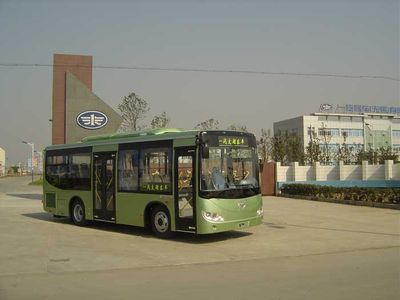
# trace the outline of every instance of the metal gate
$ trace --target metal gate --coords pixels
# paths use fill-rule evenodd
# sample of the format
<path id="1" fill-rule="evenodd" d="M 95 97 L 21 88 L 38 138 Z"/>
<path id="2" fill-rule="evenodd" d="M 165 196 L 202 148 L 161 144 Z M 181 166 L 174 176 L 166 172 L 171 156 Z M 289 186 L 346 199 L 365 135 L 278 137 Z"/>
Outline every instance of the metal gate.
<path id="1" fill-rule="evenodd" d="M 261 180 L 261 192 L 263 196 L 268 196 L 275 195 L 276 193 L 276 163 L 274 162 L 266 162 L 261 165 L 261 170 L 260 174 Z"/>

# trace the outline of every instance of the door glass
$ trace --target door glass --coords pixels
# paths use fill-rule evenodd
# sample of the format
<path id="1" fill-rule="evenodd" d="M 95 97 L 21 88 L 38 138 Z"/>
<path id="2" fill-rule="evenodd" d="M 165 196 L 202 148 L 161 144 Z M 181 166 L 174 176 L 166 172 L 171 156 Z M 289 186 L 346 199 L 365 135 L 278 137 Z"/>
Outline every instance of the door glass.
<path id="1" fill-rule="evenodd" d="M 114 209 L 114 175 L 113 177 L 114 171 L 113 173 L 114 166 L 113 168 L 114 160 L 112 159 L 107 159 L 106 164 L 106 210 L 111 211 L 115 210 Z"/>
<path id="2" fill-rule="evenodd" d="M 95 160 L 94 178 L 95 202 L 95 209 L 97 210 L 101 210 L 102 206 L 102 161 L 98 156 Z"/>
<path id="3" fill-rule="evenodd" d="M 193 219 L 193 156 L 178 156 L 178 201 L 179 217 L 184 218 Z"/>

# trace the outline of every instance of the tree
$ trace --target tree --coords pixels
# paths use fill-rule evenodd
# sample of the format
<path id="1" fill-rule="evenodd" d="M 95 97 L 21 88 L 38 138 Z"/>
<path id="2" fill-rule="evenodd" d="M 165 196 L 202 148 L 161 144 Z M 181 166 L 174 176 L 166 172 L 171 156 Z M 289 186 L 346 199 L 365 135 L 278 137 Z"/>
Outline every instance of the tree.
<path id="1" fill-rule="evenodd" d="M 304 151 L 302 142 L 300 138 L 297 134 L 289 134 L 291 135 L 286 134 L 285 136 L 286 142 L 286 159 L 287 163 L 294 162 L 299 162 L 300 164 L 304 164 Z"/>
<path id="2" fill-rule="evenodd" d="M 286 145 L 285 140 L 283 135 L 279 133 L 274 135 L 271 140 L 271 151 L 272 159 L 277 162 L 285 163 L 286 149 Z"/>
<path id="3" fill-rule="evenodd" d="M 323 155 L 321 161 L 327 165 L 331 162 L 332 154 L 329 147 L 330 142 L 332 138 L 332 134 L 330 128 L 329 130 L 323 122 L 322 124 L 322 128 L 319 129 L 319 135 L 322 136 L 322 141 L 324 146 L 323 149 Z"/>
<path id="4" fill-rule="evenodd" d="M 158 128 L 163 128 L 167 127 L 170 122 L 170 118 L 167 116 L 166 112 L 164 112 L 159 116 L 154 116 L 151 122 L 151 126 L 153 129 Z"/>
<path id="5" fill-rule="evenodd" d="M 377 158 L 378 158 L 377 152 L 371 148 L 367 151 L 366 151 L 363 149 L 359 151 L 356 155 L 356 158 L 357 164 L 361 164 L 363 160 L 364 161 L 368 161 L 370 165 L 371 164 L 376 164 L 378 160 Z"/>
<path id="6" fill-rule="evenodd" d="M 319 143 L 320 142 L 318 137 L 317 136 L 315 131 L 310 129 L 310 140 L 306 148 L 304 158 L 306 163 L 310 164 L 310 165 L 314 163 L 314 162 L 318 162 L 322 161 L 323 155 Z"/>
<path id="7" fill-rule="evenodd" d="M 345 165 L 346 164 L 351 164 L 354 160 L 354 156 L 352 152 L 349 148 L 347 144 L 344 142 L 340 147 L 339 145 L 338 151 L 335 158 L 336 158 L 337 161 L 343 161 Z"/>
<path id="8" fill-rule="evenodd" d="M 303 146 L 300 137 L 296 134 L 292 134 L 284 133 L 286 134 L 277 133 L 272 137 L 271 142 L 271 156 L 274 161 L 280 162 L 284 165 L 288 165 L 292 162 L 298 162 L 303 165 L 304 161 L 304 155 Z"/>
<path id="9" fill-rule="evenodd" d="M 272 142 L 271 131 L 270 129 L 266 130 L 265 129 L 261 129 L 261 134 L 260 138 L 257 142 L 258 148 L 259 158 L 260 156 L 261 161 L 269 161 L 271 158 Z"/>
<path id="10" fill-rule="evenodd" d="M 132 92 L 127 96 L 124 97 L 122 101 L 118 106 L 118 108 L 120 111 L 123 119 L 122 128 L 123 131 L 136 131 L 140 129 L 140 126 L 138 125 L 138 121 L 144 118 L 146 114 L 150 109 L 147 101 L 141 98 Z"/>
<path id="11" fill-rule="evenodd" d="M 245 125 L 237 124 L 232 124 L 227 127 L 227 130 L 237 131 L 248 132 L 247 127 Z"/>
<path id="12" fill-rule="evenodd" d="M 215 119 L 211 118 L 207 120 L 200 123 L 195 126 L 195 129 L 202 130 L 206 130 L 219 129 L 219 121 Z"/>
<path id="13" fill-rule="evenodd" d="M 338 151 L 335 157 L 337 161 L 343 161 L 345 165 L 346 164 L 351 164 L 354 160 L 354 155 L 346 143 L 347 137 L 347 133 L 345 130 L 342 135 L 343 137 L 343 144 L 340 146 L 339 144 Z"/>
<path id="14" fill-rule="evenodd" d="M 392 148 L 388 146 L 389 147 L 383 147 L 379 148 L 378 153 L 378 160 L 380 164 L 384 164 L 385 160 L 393 160 L 395 164 L 396 163 L 398 162 L 399 155 L 393 153 Z"/>

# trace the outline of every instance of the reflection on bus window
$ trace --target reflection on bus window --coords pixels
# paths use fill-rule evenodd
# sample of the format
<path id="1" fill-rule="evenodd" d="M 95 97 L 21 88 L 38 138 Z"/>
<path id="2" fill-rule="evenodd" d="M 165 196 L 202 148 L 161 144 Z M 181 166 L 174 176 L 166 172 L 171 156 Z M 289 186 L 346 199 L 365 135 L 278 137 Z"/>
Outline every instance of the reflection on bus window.
<path id="1" fill-rule="evenodd" d="M 258 180 L 256 156 L 255 149 L 251 148 L 212 147 L 210 147 L 209 158 L 202 158 L 201 163 L 201 190 L 220 190 L 237 188 L 243 186 L 258 187 Z"/>
<path id="2" fill-rule="evenodd" d="M 119 154 L 118 165 L 119 190 L 124 191 L 138 191 L 138 164 L 139 166 L 138 150 L 121 150 Z"/>

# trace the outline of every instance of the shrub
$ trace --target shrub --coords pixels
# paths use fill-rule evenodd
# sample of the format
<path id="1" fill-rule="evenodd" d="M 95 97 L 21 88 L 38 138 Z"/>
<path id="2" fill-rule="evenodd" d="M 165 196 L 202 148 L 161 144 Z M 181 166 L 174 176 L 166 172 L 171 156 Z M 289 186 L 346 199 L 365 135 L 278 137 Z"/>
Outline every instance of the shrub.
<path id="1" fill-rule="evenodd" d="M 306 184 L 284 184 L 281 189 L 282 194 L 317 197 L 319 198 L 326 199 L 347 200 L 376 202 L 391 203 L 395 204 L 400 202 L 400 188 L 371 188 L 349 187 L 337 187 Z"/>

